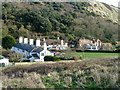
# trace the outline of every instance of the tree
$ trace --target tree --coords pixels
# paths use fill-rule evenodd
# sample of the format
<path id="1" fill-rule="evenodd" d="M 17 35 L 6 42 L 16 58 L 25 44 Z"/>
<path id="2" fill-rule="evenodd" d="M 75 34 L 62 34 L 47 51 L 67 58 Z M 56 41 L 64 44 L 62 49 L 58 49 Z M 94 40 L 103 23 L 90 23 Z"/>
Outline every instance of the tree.
<path id="1" fill-rule="evenodd" d="M 15 39 L 13 39 L 15 38 L 11 36 L 7 36 L 3 38 L 2 39 L 2 44 L 3 48 L 7 49 L 11 49 L 13 45 L 17 44 L 16 43 Z"/>
<path id="2" fill-rule="evenodd" d="M 19 22 L 16 22 L 18 30 L 19 29 L 22 27 L 22 24 Z"/>

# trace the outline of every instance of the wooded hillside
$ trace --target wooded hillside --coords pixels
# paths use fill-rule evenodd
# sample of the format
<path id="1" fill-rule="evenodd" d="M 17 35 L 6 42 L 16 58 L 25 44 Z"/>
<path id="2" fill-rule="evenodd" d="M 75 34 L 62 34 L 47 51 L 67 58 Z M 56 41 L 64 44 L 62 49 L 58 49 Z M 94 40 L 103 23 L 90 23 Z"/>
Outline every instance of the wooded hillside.
<path id="1" fill-rule="evenodd" d="M 102 42 L 110 42 L 114 44 L 115 42 L 118 38 L 118 25 L 117 20 L 115 23 L 116 18 L 113 20 L 107 16 L 100 14 L 98 14 L 99 10 L 96 14 L 95 8 L 105 8 L 106 12 L 110 11 L 112 12 L 111 15 L 117 16 L 117 9 L 113 8 L 113 6 L 109 6 L 105 4 L 102 4 L 101 7 L 96 4 L 94 4 L 94 8 L 93 5 L 93 2 L 92 4 L 88 2 L 77 2 L 62 3 L 50 2 L 46 3 L 38 2 L 31 2 L 27 3 L 3 3 L 2 13 L 3 23 L 3 29 L 2 34 L 4 38 L 6 35 L 10 35 L 17 39 L 20 36 L 24 36 L 29 38 L 33 38 L 45 36 L 52 39 L 57 38 L 57 36 L 60 36 L 60 38 L 71 41 L 75 41 L 79 39 L 84 37 L 90 39 L 94 37 L 94 38 L 98 38 L 102 40 Z M 92 9 L 90 8 L 93 8 L 93 10 L 93 11 L 91 11 Z"/>

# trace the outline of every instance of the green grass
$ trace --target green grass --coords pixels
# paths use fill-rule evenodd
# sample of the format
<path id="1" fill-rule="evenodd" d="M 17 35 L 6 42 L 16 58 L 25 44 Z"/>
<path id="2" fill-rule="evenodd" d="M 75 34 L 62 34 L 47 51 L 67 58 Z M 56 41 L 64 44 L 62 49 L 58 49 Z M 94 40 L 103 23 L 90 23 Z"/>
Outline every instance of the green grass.
<path id="1" fill-rule="evenodd" d="M 120 54 L 120 53 L 108 53 L 94 52 L 84 52 L 84 55 L 83 53 L 83 52 L 77 52 L 76 54 L 78 58 L 81 56 L 83 57 L 84 56 L 84 59 L 94 59 L 98 58 L 111 57 L 118 57 Z"/>

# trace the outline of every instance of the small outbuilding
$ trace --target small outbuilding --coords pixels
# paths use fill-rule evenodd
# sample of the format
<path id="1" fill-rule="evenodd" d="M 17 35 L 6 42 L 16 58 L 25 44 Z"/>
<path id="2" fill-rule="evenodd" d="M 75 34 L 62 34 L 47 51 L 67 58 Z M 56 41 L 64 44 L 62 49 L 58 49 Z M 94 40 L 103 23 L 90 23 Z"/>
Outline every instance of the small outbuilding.
<path id="1" fill-rule="evenodd" d="M 0 67 L 1 67 L 9 65 L 9 59 L 5 58 L 4 56 L 0 56 Z"/>

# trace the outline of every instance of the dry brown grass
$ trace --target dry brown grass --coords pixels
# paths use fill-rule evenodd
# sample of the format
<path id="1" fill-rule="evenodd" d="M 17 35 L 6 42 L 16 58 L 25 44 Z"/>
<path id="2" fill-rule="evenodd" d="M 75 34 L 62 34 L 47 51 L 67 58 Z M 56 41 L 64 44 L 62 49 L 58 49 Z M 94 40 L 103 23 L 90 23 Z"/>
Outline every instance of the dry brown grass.
<path id="1" fill-rule="evenodd" d="M 120 87 L 119 76 L 120 72 L 119 61 L 120 59 L 113 59 L 107 58 L 109 59 L 101 59 L 87 60 L 79 62 L 65 62 L 47 63 L 41 63 L 28 66 L 19 66 L 10 68 L 3 70 L 3 87 L 6 88 L 16 88 L 14 87 L 21 88 L 45 88 L 49 87 L 50 88 L 54 88 L 59 87 L 57 88 L 64 87 L 77 87 L 75 88 L 86 87 L 82 84 L 91 85 L 97 85 L 93 87 L 95 87 L 97 86 L 105 88 L 116 88 Z"/>

